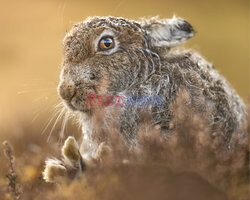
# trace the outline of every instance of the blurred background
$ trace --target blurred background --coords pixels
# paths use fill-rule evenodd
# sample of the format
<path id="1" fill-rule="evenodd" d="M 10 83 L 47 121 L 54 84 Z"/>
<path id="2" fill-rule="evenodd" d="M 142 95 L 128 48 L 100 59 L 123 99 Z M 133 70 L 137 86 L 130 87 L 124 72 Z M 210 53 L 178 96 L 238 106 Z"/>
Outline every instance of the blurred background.
<path id="1" fill-rule="evenodd" d="M 31 137 L 46 138 L 53 126 L 53 119 L 43 137 L 41 134 L 49 120 L 57 110 L 55 106 L 60 102 L 56 89 L 59 78 L 60 66 L 62 60 L 61 47 L 61 40 L 73 24 L 84 19 L 89 16 L 105 16 L 109 15 L 120 16 L 131 19 L 136 19 L 158 15 L 162 18 L 170 18 L 175 14 L 186 19 L 193 25 L 197 32 L 196 36 L 184 46 L 198 50 L 207 60 L 212 62 L 216 67 L 229 81 L 246 102 L 248 97 L 249 55 L 249 9 L 248 0 L 211 0 L 207 1 L 195 0 L 105 0 L 101 1 L 91 0 L 0 0 L 0 115 L 0 143 L 4 138 L 14 137 L 16 141 L 20 142 L 24 136 Z M 53 134 L 57 134 L 60 126 L 56 127 Z"/>

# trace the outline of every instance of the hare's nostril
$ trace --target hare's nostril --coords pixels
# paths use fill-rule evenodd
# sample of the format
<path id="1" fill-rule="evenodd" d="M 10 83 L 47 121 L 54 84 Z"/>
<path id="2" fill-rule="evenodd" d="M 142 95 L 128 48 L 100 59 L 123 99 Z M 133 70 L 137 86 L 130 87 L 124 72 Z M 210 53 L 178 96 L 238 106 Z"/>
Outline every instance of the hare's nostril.
<path id="1" fill-rule="evenodd" d="M 96 77 L 94 73 L 91 73 L 90 76 L 90 80 L 94 80 Z"/>
<path id="2" fill-rule="evenodd" d="M 75 87 L 74 83 L 61 83 L 59 86 L 59 91 L 58 89 L 59 95 L 60 95 L 62 99 L 70 101 L 74 95 L 75 93 Z"/>

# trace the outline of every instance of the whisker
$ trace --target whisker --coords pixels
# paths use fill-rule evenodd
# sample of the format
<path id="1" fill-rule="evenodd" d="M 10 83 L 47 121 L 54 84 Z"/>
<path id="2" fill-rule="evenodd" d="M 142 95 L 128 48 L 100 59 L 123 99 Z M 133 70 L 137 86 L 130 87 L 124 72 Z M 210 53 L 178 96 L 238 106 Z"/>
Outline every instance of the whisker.
<path id="1" fill-rule="evenodd" d="M 61 130 L 59 135 L 61 140 L 62 138 L 63 140 L 64 134 L 64 133 L 69 117 L 69 112 L 66 112 L 66 115 L 65 113 L 64 118 L 62 124 Z"/>
<path id="2" fill-rule="evenodd" d="M 61 105 L 63 109 L 64 107 L 63 102 L 61 102 L 55 106 L 56 109 L 61 107 Z"/>
<path id="3" fill-rule="evenodd" d="M 17 92 L 18 95 L 28 93 L 40 91 L 42 91 L 55 90 L 56 88 L 57 87 L 53 88 L 44 88 L 36 89 L 24 90 Z"/>
<path id="4" fill-rule="evenodd" d="M 48 97 L 47 97 L 43 95 L 33 100 L 32 103 L 34 103 L 41 100 L 42 99 L 47 101 L 48 99 Z"/>
<path id="5" fill-rule="evenodd" d="M 47 142 L 49 142 L 51 136 L 53 131 L 54 131 L 55 127 L 60 119 L 63 115 L 65 110 L 65 108 L 63 108 L 56 119 L 56 120 L 50 132 L 48 137 Z"/>
<path id="6" fill-rule="evenodd" d="M 37 112 L 31 121 L 31 123 L 35 123 L 34 122 L 40 114 L 40 112 Z"/>
<path id="7" fill-rule="evenodd" d="M 47 121 L 45 124 L 47 124 L 45 128 L 43 130 L 41 134 L 42 136 L 47 129 L 53 120 L 60 111 L 61 110 L 59 110 L 55 112 L 53 116 L 49 119 Z"/>

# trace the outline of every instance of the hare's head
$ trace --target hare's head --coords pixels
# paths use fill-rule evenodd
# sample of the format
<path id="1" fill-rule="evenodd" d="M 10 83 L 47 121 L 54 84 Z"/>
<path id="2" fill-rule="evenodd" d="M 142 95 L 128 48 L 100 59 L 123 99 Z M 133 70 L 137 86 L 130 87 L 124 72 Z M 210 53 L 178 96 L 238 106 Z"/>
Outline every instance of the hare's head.
<path id="1" fill-rule="evenodd" d="M 131 75 L 135 66 L 143 68 L 143 62 L 139 61 L 142 59 L 147 60 L 147 54 L 153 60 L 155 56 L 159 60 L 161 56 L 159 53 L 163 48 L 165 51 L 171 47 L 176 46 L 183 43 L 194 35 L 193 27 L 187 22 L 180 18 L 175 18 L 163 20 L 159 20 L 155 18 L 138 22 L 121 18 L 109 17 L 95 17 L 79 23 L 75 25 L 69 33 L 65 37 L 63 43 L 64 57 L 63 66 L 61 74 L 61 81 L 58 88 L 58 92 L 64 101 L 72 110 L 76 110 L 86 112 L 92 109 L 86 104 L 87 94 L 106 95 L 118 93 L 126 89 L 126 85 L 132 81 Z"/>

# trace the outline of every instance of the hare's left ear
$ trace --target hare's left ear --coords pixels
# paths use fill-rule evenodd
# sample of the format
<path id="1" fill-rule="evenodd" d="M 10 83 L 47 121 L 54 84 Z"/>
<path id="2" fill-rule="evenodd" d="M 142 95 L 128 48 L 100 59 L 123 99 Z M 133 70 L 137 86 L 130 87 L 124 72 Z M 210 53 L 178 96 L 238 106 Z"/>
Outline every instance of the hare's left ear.
<path id="1" fill-rule="evenodd" d="M 190 24 L 185 20 L 181 18 L 176 18 L 175 15 L 172 19 L 160 20 L 153 18 L 147 21 L 143 22 L 142 26 L 146 32 L 149 39 L 152 47 L 159 47 L 163 46 L 168 47 L 173 47 L 181 44 L 185 42 L 189 39 L 194 36 L 195 32 Z"/>

